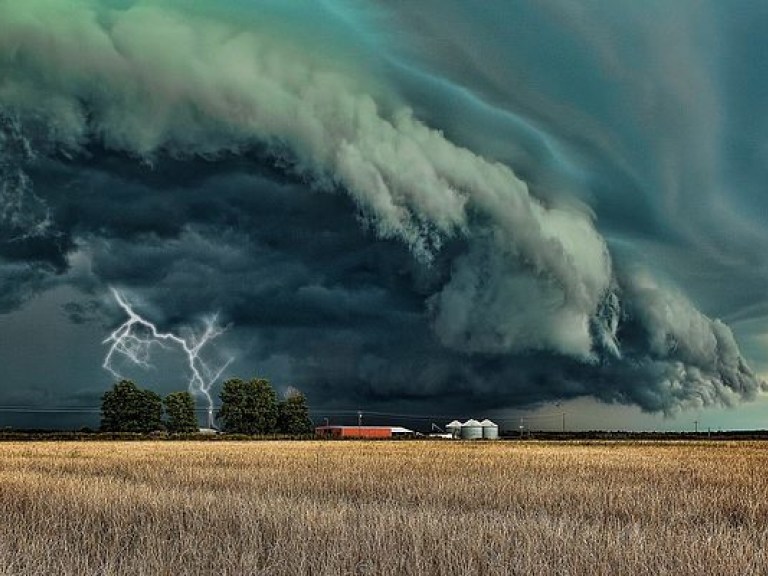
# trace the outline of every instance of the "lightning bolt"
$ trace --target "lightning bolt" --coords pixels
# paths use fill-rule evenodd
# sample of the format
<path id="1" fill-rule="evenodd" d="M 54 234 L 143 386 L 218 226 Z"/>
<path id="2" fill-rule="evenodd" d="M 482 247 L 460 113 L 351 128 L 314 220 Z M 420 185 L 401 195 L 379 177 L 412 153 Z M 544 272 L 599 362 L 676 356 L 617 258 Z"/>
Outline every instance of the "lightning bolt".
<path id="1" fill-rule="evenodd" d="M 230 358 L 218 367 L 213 367 L 203 360 L 201 353 L 205 346 L 224 333 L 227 328 L 218 326 L 216 315 L 206 318 L 203 331 L 197 334 L 192 332 L 185 338 L 172 333 L 160 332 L 154 324 L 136 313 L 131 305 L 117 289 L 110 288 L 115 300 L 128 317 L 126 321 L 117 328 L 102 342 L 110 346 L 101 366 L 118 379 L 123 378 L 114 367 L 115 357 L 124 357 L 136 365 L 150 369 L 151 351 L 153 346 L 159 346 L 164 349 L 176 347 L 185 353 L 190 373 L 190 377 L 188 385 L 189 391 L 204 398 L 208 407 L 208 426 L 213 429 L 213 400 L 211 394 L 211 388 L 234 359 Z"/>

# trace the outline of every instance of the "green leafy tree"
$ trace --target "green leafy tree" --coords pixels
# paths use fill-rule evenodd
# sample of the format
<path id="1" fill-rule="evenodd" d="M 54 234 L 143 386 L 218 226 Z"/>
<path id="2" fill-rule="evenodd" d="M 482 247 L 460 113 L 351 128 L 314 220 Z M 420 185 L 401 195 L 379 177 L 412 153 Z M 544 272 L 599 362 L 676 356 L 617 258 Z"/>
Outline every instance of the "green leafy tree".
<path id="1" fill-rule="evenodd" d="M 173 433 L 196 432 L 198 429 L 198 425 L 195 410 L 195 402 L 193 396 L 187 391 L 175 392 L 166 396 L 163 401 L 167 418 L 166 423 L 166 427 L 168 431 Z"/>
<path id="2" fill-rule="evenodd" d="M 220 396 L 222 404 L 218 417 L 222 424 L 223 429 L 227 432 L 246 434 L 270 434 L 276 431 L 278 412 L 277 400 L 274 390 L 268 381 L 264 379 L 253 379 L 247 382 L 240 379 L 231 379 L 224 382 Z"/>
<path id="3" fill-rule="evenodd" d="M 121 380 L 102 396 L 101 415 L 101 427 L 102 431 L 121 432 L 140 432 L 144 433 L 163 429 L 162 421 L 163 409 L 161 396 L 149 390 L 140 389 L 131 380 Z"/>
<path id="4" fill-rule="evenodd" d="M 230 432 L 242 432 L 246 427 L 246 421 L 250 418 L 246 407 L 247 397 L 246 386 L 246 382 L 238 378 L 233 378 L 224 382 L 220 395 L 220 399 L 222 403 L 221 409 L 218 411 L 217 416 L 224 430 Z"/>
<path id="5" fill-rule="evenodd" d="M 310 434 L 313 430 L 313 424 L 309 417 L 309 412 L 306 398 L 302 393 L 297 390 L 292 390 L 278 406 L 278 428 L 281 433 L 295 435 Z"/>

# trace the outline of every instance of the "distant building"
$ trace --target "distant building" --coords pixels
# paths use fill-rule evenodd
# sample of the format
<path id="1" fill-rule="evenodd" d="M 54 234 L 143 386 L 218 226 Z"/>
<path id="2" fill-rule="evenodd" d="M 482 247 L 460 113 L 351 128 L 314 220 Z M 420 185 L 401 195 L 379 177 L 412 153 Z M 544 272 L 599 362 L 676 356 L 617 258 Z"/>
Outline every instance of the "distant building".
<path id="1" fill-rule="evenodd" d="M 451 435 L 452 438 L 460 438 L 461 432 L 462 423 L 457 420 L 454 420 L 445 426 L 446 432 Z"/>
<path id="2" fill-rule="evenodd" d="M 499 438 L 499 429 L 498 425 L 489 419 L 486 419 L 482 421 L 481 420 L 480 424 L 482 428 L 482 435 L 483 439 L 487 439 L 494 440 Z"/>
<path id="3" fill-rule="evenodd" d="M 316 427 L 315 431 L 316 435 L 327 438 L 389 438 L 415 435 L 414 431 L 403 427 L 395 426 L 356 426 L 322 426 Z"/>
<path id="4" fill-rule="evenodd" d="M 463 423 L 461 429 L 460 436 L 462 440 L 466 440 L 483 439 L 483 430 L 482 426 L 480 422 L 474 419 L 470 419 Z"/>
<path id="5" fill-rule="evenodd" d="M 494 440 L 499 438 L 499 429 L 498 425 L 490 420 L 486 419 L 481 422 L 471 419 L 463 423 L 455 420 L 445 426 L 446 436 L 456 439 L 469 440 L 476 440 L 485 439 Z"/>

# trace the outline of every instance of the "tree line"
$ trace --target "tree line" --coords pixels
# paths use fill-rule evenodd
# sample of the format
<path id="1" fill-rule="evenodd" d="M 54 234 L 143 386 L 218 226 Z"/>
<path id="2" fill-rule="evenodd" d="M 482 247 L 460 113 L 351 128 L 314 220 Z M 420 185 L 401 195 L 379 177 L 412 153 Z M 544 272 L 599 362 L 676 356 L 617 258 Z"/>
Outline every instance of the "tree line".
<path id="1" fill-rule="evenodd" d="M 283 434 L 300 435 L 312 433 L 313 429 L 305 396 L 294 389 L 280 401 L 268 380 L 256 378 L 247 381 L 234 377 L 224 382 L 220 395 L 221 407 L 217 414 L 217 422 L 223 432 L 253 435 Z M 146 433 L 165 430 L 171 433 L 189 433 L 199 431 L 193 396 L 188 392 L 173 392 L 163 398 L 153 391 L 140 388 L 131 380 L 121 380 L 102 396 L 101 411 L 101 430 L 107 432 L 125 432 Z"/>

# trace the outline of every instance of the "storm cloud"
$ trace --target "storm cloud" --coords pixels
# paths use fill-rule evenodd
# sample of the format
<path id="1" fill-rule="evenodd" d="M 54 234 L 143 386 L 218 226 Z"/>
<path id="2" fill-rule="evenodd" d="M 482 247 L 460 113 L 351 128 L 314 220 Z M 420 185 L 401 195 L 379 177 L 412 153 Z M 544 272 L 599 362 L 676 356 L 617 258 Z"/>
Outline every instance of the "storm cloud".
<path id="1" fill-rule="evenodd" d="M 593 5 L 525 4 L 517 15 L 491 1 L 487 6 L 514 34 L 506 40 L 482 12 L 467 17 L 459 3 L 351 4 L 343 2 L 231 2 L 7 0 L 0 5 L 0 276 L 5 284 L 1 311 L 11 314 L 33 296 L 66 284 L 83 295 L 64 309 L 73 322 L 120 323 L 107 295 L 112 284 L 126 290 L 152 319 L 170 326 L 191 326 L 200 315 L 214 310 L 233 325 L 230 344 L 239 367 L 304 389 L 320 403 L 402 402 L 499 407 L 586 396 L 662 412 L 753 399 L 766 386 L 749 366 L 729 325 L 707 314 L 730 314 L 723 292 L 696 286 L 695 276 L 713 270 L 751 271 L 733 260 L 756 258 L 752 246 L 764 236 L 718 194 L 718 102 L 711 77 L 698 61 L 699 34 L 717 23 L 702 16 L 691 25 L 682 4 L 670 10 L 669 26 L 681 25 L 673 42 L 641 15 L 634 15 L 626 45 L 614 36 L 627 25 L 614 7 L 593 14 Z M 499 34 L 474 44 L 469 38 L 484 28 Z M 563 45 L 538 53 L 545 38 L 559 37 Z M 634 40 L 647 50 L 637 63 L 628 47 Z"/>

